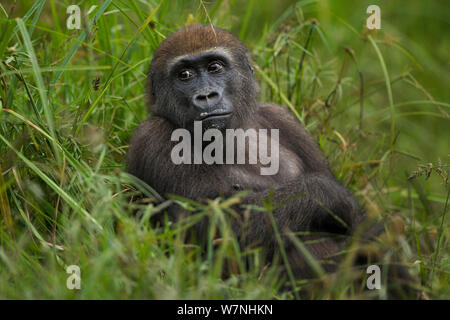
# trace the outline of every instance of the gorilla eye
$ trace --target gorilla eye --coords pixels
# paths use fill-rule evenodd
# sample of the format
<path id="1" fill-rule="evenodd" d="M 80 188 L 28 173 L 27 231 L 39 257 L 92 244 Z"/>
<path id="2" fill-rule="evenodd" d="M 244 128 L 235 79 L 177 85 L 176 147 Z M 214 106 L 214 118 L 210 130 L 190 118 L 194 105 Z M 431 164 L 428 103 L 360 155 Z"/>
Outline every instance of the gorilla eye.
<path id="1" fill-rule="evenodd" d="M 178 74 L 178 78 L 181 80 L 186 80 L 192 77 L 193 77 L 193 72 L 189 70 L 184 70 L 182 71 Z"/>
<path id="2" fill-rule="evenodd" d="M 207 71 L 213 73 L 221 71 L 223 67 L 222 64 L 216 61 L 211 63 L 210 63 L 207 68 Z"/>

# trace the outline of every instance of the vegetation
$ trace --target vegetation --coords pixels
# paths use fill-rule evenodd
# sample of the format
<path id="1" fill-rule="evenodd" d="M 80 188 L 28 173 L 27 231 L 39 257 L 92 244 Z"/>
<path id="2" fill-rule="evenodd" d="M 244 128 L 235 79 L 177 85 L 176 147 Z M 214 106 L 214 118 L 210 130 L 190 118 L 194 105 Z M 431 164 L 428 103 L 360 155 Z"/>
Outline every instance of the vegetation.
<path id="1" fill-rule="evenodd" d="M 355 193 L 369 216 L 386 220 L 386 235 L 372 247 L 387 258 L 395 254 L 419 282 L 423 298 L 450 299 L 449 274 L 450 270 L 448 212 L 449 205 L 450 77 L 449 61 L 450 43 L 444 36 L 449 27 L 450 13 L 444 2 L 408 1 L 397 8 L 394 2 L 368 1 L 288 1 L 252 0 L 184 1 L 130 0 L 76 1 L 83 13 L 81 30 L 67 30 L 66 25 L 68 0 L 7 1 L 0 4 L 0 299 L 119 299 L 288 299 L 297 297 L 297 292 L 279 290 L 286 278 L 279 277 L 276 269 L 258 260 L 255 252 L 240 251 L 227 225 L 228 206 L 238 199 L 217 199 L 204 205 L 175 197 L 160 204 L 152 188 L 136 181 L 124 172 L 124 158 L 133 129 L 147 117 L 144 92 L 145 74 L 155 48 L 171 32 L 187 24 L 212 23 L 236 33 L 251 48 L 261 92 L 260 99 L 273 101 L 290 108 L 318 141 L 325 152 L 337 177 Z M 386 298 L 384 290 L 360 291 L 346 268 L 341 268 L 337 275 L 324 275 L 313 281 L 317 287 L 310 299 Z M 227 240 L 210 246 L 203 253 L 198 246 L 183 244 L 184 229 L 204 215 L 210 215 L 212 222 L 208 230 L 211 238 L 219 229 Z M 164 226 L 154 229 L 149 223 L 149 216 L 164 210 L 171 201 L 178 201 L 194 211 L 183 227 Z M 381 30 L 370 31 L 365 28 L 367 6 L 377 3 L 381 8 Z M 81 269 L 81 290 L 69 290 L 66 286 L 68 265 L 78 265 Z M 230 264 L 237 270 L 228 278 L 221 278 L 223 268 Z M 130 202 L 130 195 L 143 193 L 147 196 L 141 202 Z M 245 271 L 242 260 L 250 257 L 251 267 Z M 298 280 L 300 288 L 312 281 Z"/>

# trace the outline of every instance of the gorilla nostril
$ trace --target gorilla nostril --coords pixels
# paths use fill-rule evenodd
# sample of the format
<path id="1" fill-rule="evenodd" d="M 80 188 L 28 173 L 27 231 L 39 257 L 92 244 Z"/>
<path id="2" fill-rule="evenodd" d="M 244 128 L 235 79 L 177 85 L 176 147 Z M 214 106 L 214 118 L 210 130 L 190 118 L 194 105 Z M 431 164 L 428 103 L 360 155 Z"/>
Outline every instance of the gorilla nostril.
<path id="1" fill-rule="evenodd" d="M 207 98 L 211 100 L 217 99 L 219 96 L 220 95 L 216 92 L 212 92 L 208 94 Z"/>
<path id="2" fill-rule="evenodd" d="M 198 95 L 196 98 L 196 100 L 202 101 L 206 101 L 207 100 L 207 96 L 203 95 Z"/>

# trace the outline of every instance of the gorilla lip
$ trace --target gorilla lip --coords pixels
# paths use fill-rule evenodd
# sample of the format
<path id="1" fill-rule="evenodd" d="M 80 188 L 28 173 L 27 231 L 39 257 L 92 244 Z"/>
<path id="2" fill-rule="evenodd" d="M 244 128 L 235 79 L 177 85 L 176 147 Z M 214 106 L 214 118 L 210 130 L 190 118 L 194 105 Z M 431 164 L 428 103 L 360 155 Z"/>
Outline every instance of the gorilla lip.
<path id="1" fill-rule="evenodd" d="M 230 116 L 231 114 L 231 112 L 216 112 L 212 113 L 202 113 L 198 119 L 200 121 L 202 121 L 208 119 L 219 117 Z"/>

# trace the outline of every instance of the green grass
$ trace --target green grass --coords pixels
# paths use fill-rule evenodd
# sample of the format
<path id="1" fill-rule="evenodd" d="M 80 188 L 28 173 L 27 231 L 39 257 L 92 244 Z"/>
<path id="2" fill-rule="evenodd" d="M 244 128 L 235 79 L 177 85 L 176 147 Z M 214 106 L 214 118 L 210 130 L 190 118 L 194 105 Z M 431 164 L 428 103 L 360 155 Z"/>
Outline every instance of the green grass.
<path id="1" fill-rule="evenodd" d="M 288 107 L 316 138 L 328 158 L 336 176 L 355 193 L 369 216 L 386 220 L 386 235 L 370 247 L 386 257 L 395 256 L 418 281 L 422 292 L 432 299 L 449 299 L 449 206 L 450 76 L 448 58 L 450 42 L 444 40 L 450 15 L 444 4 L 436 2 L 411 1 L 401 7 L 381 2 L 382 30 L 370 33 L 365 29 L 366 9 L 373 1 L 269 1 L 220 0 L 204 3 L 196 1 L 77 1 L 84 13 L 97 4 L 93 12 L 82 17 L 82 30 L 66 30 L 66 8 L 73 2 L 54 0 L 2 2 L 0 9 L 0 286 L 0 298 L 51 299 L 129 298 L 168 299 L 288 299 L 298 297 L 298 292 L 280 290 L 285 280 L 299 288 L 312 285 L 315 289 L 309 298 L 320 299 L 385 298 L 385 291 L 359 291 L 363 283 L 351 281 L 353 275 L 344 264 L 336 275 L 323 275 L 320 265 L 307 253 L 303 242 L 296 243 L 321 277 L 312 281 L 279 276 L 278 270 L 259 259 L 258 250 L 246 251 L 239 248 L 227 220 L 232 203 L 238 199 L 214 199 L 205 205 L 177 197 L 162 203 L 152 188 L 137 181 L 124 172 L 124 158 L 133 129 L 147 117 L 144 90 L 145 74 L 154 50 L 167 35 L 188 23 L 212 23 L 231 30 L 251 48 L 262 101 L 272 101 Z M 197 245 L 182 242 L 186 229 L 207 214 L 211 222 L 207 232 L 211 240 L 219 231 L 225 240 L 209 245 L 204 253 Z M 164 210 L 171 201 L 177 201 L 193 211 L 182 225 L 174 226 L 169 222 L 155 229 L 149 223 L 149 217 Z M 65 268 L 68 264 L 81 267 L 81 290 L 67 290 Z M 130 195 L 146 194 L 142 201 L 130 202 Z M 222 278 L 223 269 L 234 271 L 232 277 Z"/>

